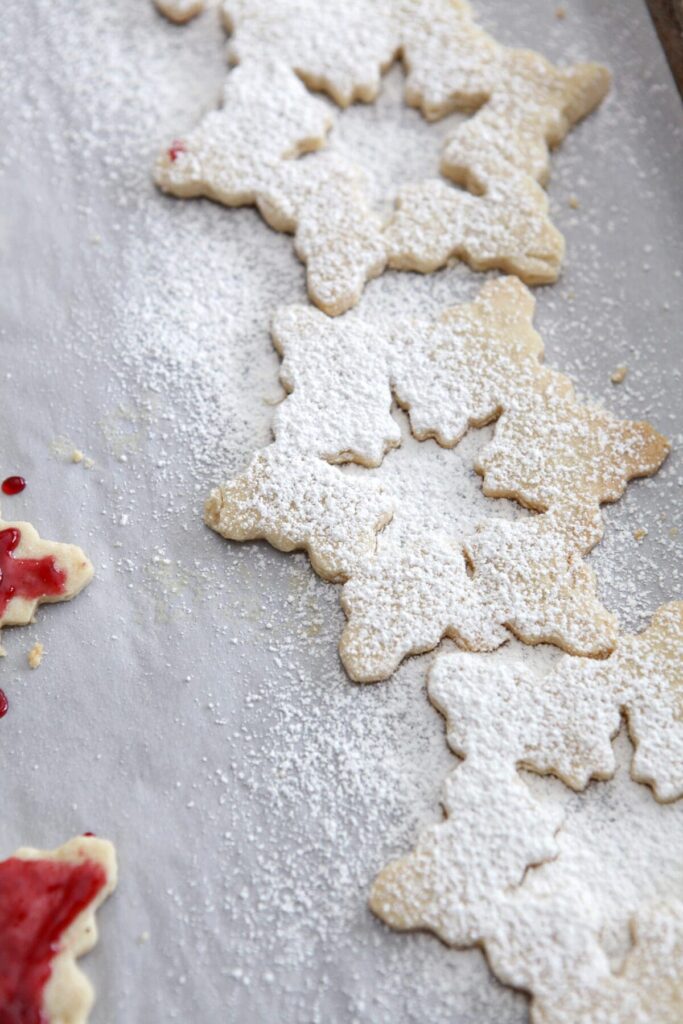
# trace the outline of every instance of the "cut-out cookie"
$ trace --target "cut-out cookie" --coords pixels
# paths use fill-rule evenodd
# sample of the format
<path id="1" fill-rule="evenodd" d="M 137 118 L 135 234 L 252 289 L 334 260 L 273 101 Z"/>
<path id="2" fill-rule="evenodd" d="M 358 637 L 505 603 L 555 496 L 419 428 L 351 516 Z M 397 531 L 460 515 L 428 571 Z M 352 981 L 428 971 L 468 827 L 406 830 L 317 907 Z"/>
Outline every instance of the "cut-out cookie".
<path id="1" fill-rule="evenodd" d="M 535 53 L 504 49 L 474 23 L 468 5 L 458 0 L 385 0 L 318 3 L 314 0 L 224 0 L 224 19 L 232 36 L 228 55 L 238 66 L 228 79 L 222 111 L 210 114 L 188 138 L 174 142 L 157 162 L 156 182 L 164 190 L 179 196 L 205 195 L 229 206 L 254 204 L 272 228 L 295 233 L 295 251 L 307 265 L 310 299 L 333 316 L 356 304 L 367 280 L 383 272 L 385 266 L 430 272 L 457 255 L 478 270 L 497 268 L 517 274 L 530 285 L 556 281 L 565 247 L 562 237 L 549 220 L 546 196 L 538 182 L 547 179 L 548 147 L 559 143 L 571 126 L 600 102 L 608 87 L 608 73 L 594 64 L 558 70 Z M 467 126 L 451 135 L 443 158 L 443 172 L 472 191 L 461 191 L 437 180 L 408 185 L 399 191 L 396 211 L 385 229 L 369 204 L 362 170 L 333 153 L 295 160 L 301 153 L 322 147 L 330 123 L 328 111 L 306 92 L 301 82 L 325 91 L 343 107 L 356 99 L 373 100 L 378 92 L 381 74 L 400 53 L 408 70 L 406 98 L 430 117 L 485 105 Z"/>
<path id="2" fill-rule="evenodd" d="M 614 973 L 600 941 L 604 921 L 581 876 L 570 872 L 560 892 L 555 878 L 527 870 L 557 855 L 553 837 L 562 824 L 557 805 L 535 800 L 516 772 L 518 767 L 556 774 L 574 788 L 583 788 L 591 777 L 607 778 L 615 771 L 611 740 L 629 700 L 648 713 L 648 740 L 657 753 L 641 780 L 652 783 L 658 795 L 677 796 L 683 792 L 681 772 L 683 731 L 680 725 L 679 687 L 683 686 L 683 601 L 660 608 L 645 633 L 622 639 L 616 652 L 603 664 L 564 657 L 547 677 L 531 681 L 523 665 L 503 665 L 470 655 L 441 656 L 430 671 L 429 697 L 447 719 L 449 746 L 466 760 L 446 779 L 446 820 L 425 830 L 413 852 L 382 869 L 373 887 L 369 905 L 395 929 L 429 928 L 452 946 L 481 944 L 498 979 L 532 994 L 531 1019 L 538 1024 L 655 1024 L 680 1020 L 683 973 L 678 967 L 683 933 L 683 903 L 676 901 L 638 913 L 633 925 L 634 945 L 620 970 Z M 633 737 L 638 747 L 632 771 L 636 779 L 640 737 Z"/>
<path id="3" fill-rule="evenodd" d="M 85 1024 L 94 1000 L 92 986 L 76 965 L 76 959 L 89 951 L 97 940 L 95 912 L 116 886 L 117 870 L 114 846 L 105 840 L 81 836 L 50 852 L 23 847 L 10 858 L 0 863 L 0 1007 L 8 1021 L 54 1024 Z"/>
<path id="4" fill-rule="evenodd" d="M 32 621 L 36 608 L 39 604 L 69 600 L 78 594 L 93 578 L 93 566 L 79 547 L 72 545 L 43 540 L 28 522 L 8 522 L 0 520 L 0 627 L 25 625 Z"/>
<path id="5" fill-rule="evenodd" d="M 289 394 L 274 416 L 275 444 L 258 455 L 247 472 L 214 493 L 207 508 L 207 523 L 230 539 L 266 538 L 283 550 L 305 547 L 320 575 L 346 584 L 341 598 L 349 619 L 340 647 L 348 674 L 360 682 L 387 678 L 406 655 L 431 649 L 446 635 L 473 650 L 491 650 L 514 634 L 529 643 L 552 642 L 572 653 L 604 657 L 613 649 L 616 637 L 614 619 L 597 601 L 594 576 L 580 559 L 603 534 L 599 503 L 616 498 L 630 477 L 654 471 L 669 450 L 666 441 L 645 424 L 623 422 L 577 403 L 569 378 L 542 365 L 543 344 L 532 324 L 534 299 L 518 279 L 489 281 L 474 301 L 448 310 L 433 320 L 384 318 L 373 325 L 355 316 L 334 321 L 308 306 L 281 309 L 273 321 L 273 340 L 283 358 L 282 381 Z M 466 514 L 426 530 L 404 520 L 405 511 L 398 502 L 391 533 L 378 546 L 375 533 L 391 519 L 393 501 L 357 487 L 366 481 L 342 473 L 328 464 L 353 461 L 369 467 L 379 466 L 386 451 L 400 444 L 400 430 L 391 412 L 393 398 L 406 410 L 414 436 L 454 446 L 471 425 L 480 426 L 500 417 L 504 425 L 480 456 L 478 470 L 486 473 L 484 493 L 509 495 L 547 514 L 525 522 L 477 522 Z M 511 452 L 509 473 L 500 454 L 510 449 L 515 430 L 525 436 L 524 453 Z"/>
<path id="6" fill-rule="evenodd" d="M 204 7 L 204 0 L 154 0 L 156 8 L 171 21 L 177 24 L 183 24 L 189 21 L 203 11 Z"/>
<path id="7" fill-rule="evenodd" d="M 155 182 L 164 191 L 182 197 L 205 196 L 228 206 L 255 205 L 268 224 L 278 231 L 294 233 L 296 253 L 308 264 L 308 288 L 313 301 L 334 316 L 356 303 L 367 279 L 382 272 L 386 261 L 385 244 L 381 236 L 379 219 L 369 208 L 365 192 L 365 179 L 361 170 L 335 154 L 327 153 L 301 161 L 294 158 L 322 147 L 332 120 L 324 102 L 308 94 L 302 83 L 282 64 L 249 63 L 237 68 L 227 79 L 222 108 L 207 115 L 198 127 L 181 140 L 177 140 L 157 159 Z"/>

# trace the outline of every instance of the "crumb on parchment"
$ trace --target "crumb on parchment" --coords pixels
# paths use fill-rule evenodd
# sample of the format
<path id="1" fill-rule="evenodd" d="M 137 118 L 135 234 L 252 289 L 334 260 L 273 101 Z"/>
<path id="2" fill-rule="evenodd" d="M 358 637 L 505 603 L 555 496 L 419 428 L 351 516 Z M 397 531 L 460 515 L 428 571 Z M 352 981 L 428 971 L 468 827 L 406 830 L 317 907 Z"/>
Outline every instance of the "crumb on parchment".
<path id="1" fill-rule="evenodd" d="M 648 530 L 643 527 L 636 528 L 633 533 L 633 536 L 636 541 L 640 541 L 645 538 L 648 534 Z"/>
<path id="2" fill-rule="evenodd" d="M 42 643 L 37 640 L 29 651 L 27 656 L 28 664 L 31 669 L 37 669 L 41 664 L 44 652 L 44 647 Z"/>
<path id="3" fill-rule="evenodd" d="M 628 367 L 624 365 L 620 365 L 611 373 L 610 378 L 611 382 L 615 384 L 619 384 L 623 382 L 628 374 Z"/>

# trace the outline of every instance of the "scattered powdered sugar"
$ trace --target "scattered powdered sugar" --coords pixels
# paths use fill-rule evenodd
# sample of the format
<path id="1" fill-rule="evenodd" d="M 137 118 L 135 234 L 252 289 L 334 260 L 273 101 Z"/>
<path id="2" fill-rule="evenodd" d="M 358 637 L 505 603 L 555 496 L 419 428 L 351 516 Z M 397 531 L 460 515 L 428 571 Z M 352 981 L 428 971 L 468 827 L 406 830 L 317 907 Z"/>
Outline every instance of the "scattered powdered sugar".
<path id="1" fill-rule="evenodd" d="M 218 106 L 225 78 L 225 36 L 214 9 L 179 31 L 142 2 L 50 4 L 32 0 L 7 12 L 9 66 L 3 94 L 11 115 L 1 157 L 8 179 L 7 346 L 22 344 L 29 357 L 15 372 L 4 403 L 11 435 L 45 382 L 64 395 L 64 407 L 27 425 L 26 462 L 64 433 L 97 462 L 63 503 L 102 577 L 74 607 L 79 635 L 48 615 L 40 622 L 55 682 L 13 680 L 24 717 L 16 733 L 4 732 L 3 837 L 50 845 L 72 825 L 115 837 L 124 869 L 120 892 L 100 916 L 102 942 L 87 968 L 100 994 L 91 1020 L 248 1018 L 285 1020 L 520 1024 L 526 1017 L 526 1000 L 492 982 L 479 952 L 449 952 L 427 935 L 395 936 L 375 922 L 364 906 L 370 881 L 388 858 L 409 849 L 419 831 L 438 818 L 438 790 L 451 765 L 439 718 L 422 697 L 427 657 L 405 663 L 387 686 L 353 687 L 335 660 L 341 621 L 337 588 L 314 577 L 303 555 L 283 557 L 262 545 L 227 545 L 201 526 L 201 504 L 208 487 L 239 472 L 269 439 L 275 403 L 283 397 L 268 325 L 278 306 L 306 301 L 303 275 L 286 238 L 269 230 L 251 210 L 226 212 L 206 202 L 173 203 L 154 191 L 149 172 L 159 147 Z M 556 154 L 550 192 L 554 220 L 568 238 L 568 259 L 559 285 L 538 293 L 537 325 L 549 359 L 622 417 L 647 418 L 678 441 L 676 346 L 681 315 L 681 239 L 676 227 L 681 140 L 677 99 L 641 5 L 572 8 L 562 23 L 541 3 L 521 8 L 480 0 L 481 20 L 509 45 L 535 45 L 558 62 L 597 56 L 618 72 L 614 96 Z M 592 882 L 618 963 L 628 948 L 626 920 L 641 905 L 683 891 L 677 856 L 682 837 L 679 804 L 663 807 L 629 779 L 630 745 L 617 743 L 618 775 L 575 796 L 557 781 L 530 778 L 539 801 L 562 801 L 568 819 L 557 840 L 563 869 Z M 604 603 L 629 630 L 644 628 L 656 606 L 680 593 L 680 461 L 675 450 L 656 478 L 636 485 L 605 513 L 609 528 L 591 557 Z M 345 111 L 330 141 L 390 186 L 424 175 L 448 126 L 429 128 L 402 104 L 403 75 L 397 68 L 384 80 L 378 103 Z M 440 310 L 474 297 L 482 282 L 460 265 L 426 278 L 391 273 L 368 286 L 358 312 L 365 319 L 438 316 Z M 410 481 L 412 452 L 428 465 L 447 502 L 452 478 L 464 480 L 461 501 L 506 519 L 513 506 L 485 499 L 468 464 L 481 443 L 475 433 L 453 451 L 415 441 L 387 454 L 381 472 Z M 485 661 L 521 659 L 541 675 L 557 660 L 553 648 L 525 648 L 513 641 Z M 40 286 L 14 272 L 15 259 L 32 237 Z M 62 481 L 48 461 L 41 518 L 46 524 Z M 631 369 L 619 390 L 608 381 L 615 364 Z M 632 536 L 639 525 L 650 531 L 640 545 Z"/>

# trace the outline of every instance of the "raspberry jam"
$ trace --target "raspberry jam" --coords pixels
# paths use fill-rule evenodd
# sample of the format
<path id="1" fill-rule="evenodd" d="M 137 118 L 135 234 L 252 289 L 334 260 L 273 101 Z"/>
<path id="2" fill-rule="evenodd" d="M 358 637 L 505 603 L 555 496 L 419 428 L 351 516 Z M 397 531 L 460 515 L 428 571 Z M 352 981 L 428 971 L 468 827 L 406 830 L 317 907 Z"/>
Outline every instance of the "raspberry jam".
<path id="1" fill-rule="evenodd" d="M 168 156 L 171 161 L 175 162 L 180 154 L 187 152 L 185 143 L 180 140 L 174 140 L 168 149 Z"/>
<path id="2" fill-rule="evenodd" d="M 44 988 L 50 977 L 52 961 L 59 949 L 61 939 L 65 931 L 105 885 L 107 878 L 102 867 L 92 860 L 76 863 L 48 860 L 27 860 L 13 857 L 0 863 L 0 1024 L 46 1024 L 43 1002 Z"/>
<path id="3" fill-rule="evenodd" d="M 1 487 L 4 494 L 11 496 L 22 492 L 26 486 L 26 482 L 24 478 L 18 475 L 14 475 L 6 478 L 2 483 Z"/>
<path id="4" fill-rule="evenodd" d="M 0 617 L 14 596 L 33 599 L 59 595 L 64 592 L 66 583 L 66 573 L 58 568 L 52 555 L 38 559 L 22 558 L 13 558 L 12 553 L 20 542 L 21 533 L 16 527 L 10 527 L 0 531 Z"/>
<path id="5" fill-rule="evenodd" d="M 0 718 L 2 718 L 7 714 L 9 707 L 9 703 L 6 695 L 4 691 L 0 688 Z"/>

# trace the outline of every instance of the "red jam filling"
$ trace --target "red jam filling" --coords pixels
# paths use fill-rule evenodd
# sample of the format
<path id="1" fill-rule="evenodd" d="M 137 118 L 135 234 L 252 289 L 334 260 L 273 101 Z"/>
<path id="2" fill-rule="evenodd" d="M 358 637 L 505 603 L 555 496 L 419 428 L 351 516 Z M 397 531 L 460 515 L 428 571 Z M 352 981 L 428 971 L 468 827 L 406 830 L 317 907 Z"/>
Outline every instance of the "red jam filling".
<path id="1" fill-rule="evenodd" d="M 100 865 L 92 861 L 77 863 L 48 860 L 28 860 L 10 858 L 0 863 L 0 1024 L 47 1024 L 47 1018 L 43 1010 L 43 992 L 51 973 L 51 962 L 58 951 L 63 934 L 106 884 L 106 873 Z"/>
<path id="2" fill-rule="evenodd" d="M 174 140 L 168 150 L 169 159 L 173 162 L 175 162 L 180 154 L 187 151 L 184 143 L 180 140 Z"/>
<path id="3" fill-rule="evenodd" d="M 9 495 L 15 495 L 23 491 L 26 486 L 26 482 L 23 477 L 17 475 L 6 478 L 2 483 L 1 487 L 4 494 Z"/>
<path id="4" fill-rule="evenodd" d="M 28 599 L 34 599 L 62 594 L 66 584 L 66 573 L 58 568 L 53 557 L 49 556 L 38 559 L 29 559 L 13 558 L 12 553 L 20 542 L 21 534 L 18 529 L 11 527 L 0 531 L 0 616 L 4 613 L 10 601 L 16 596 Z"/>
<path id="5" fill-rule="evenodd" d="M 4 717 L 7 713 L 9 707 L 9 703 L 6 695 L 4 691 L 0 688 L 0 718 Z"/>

